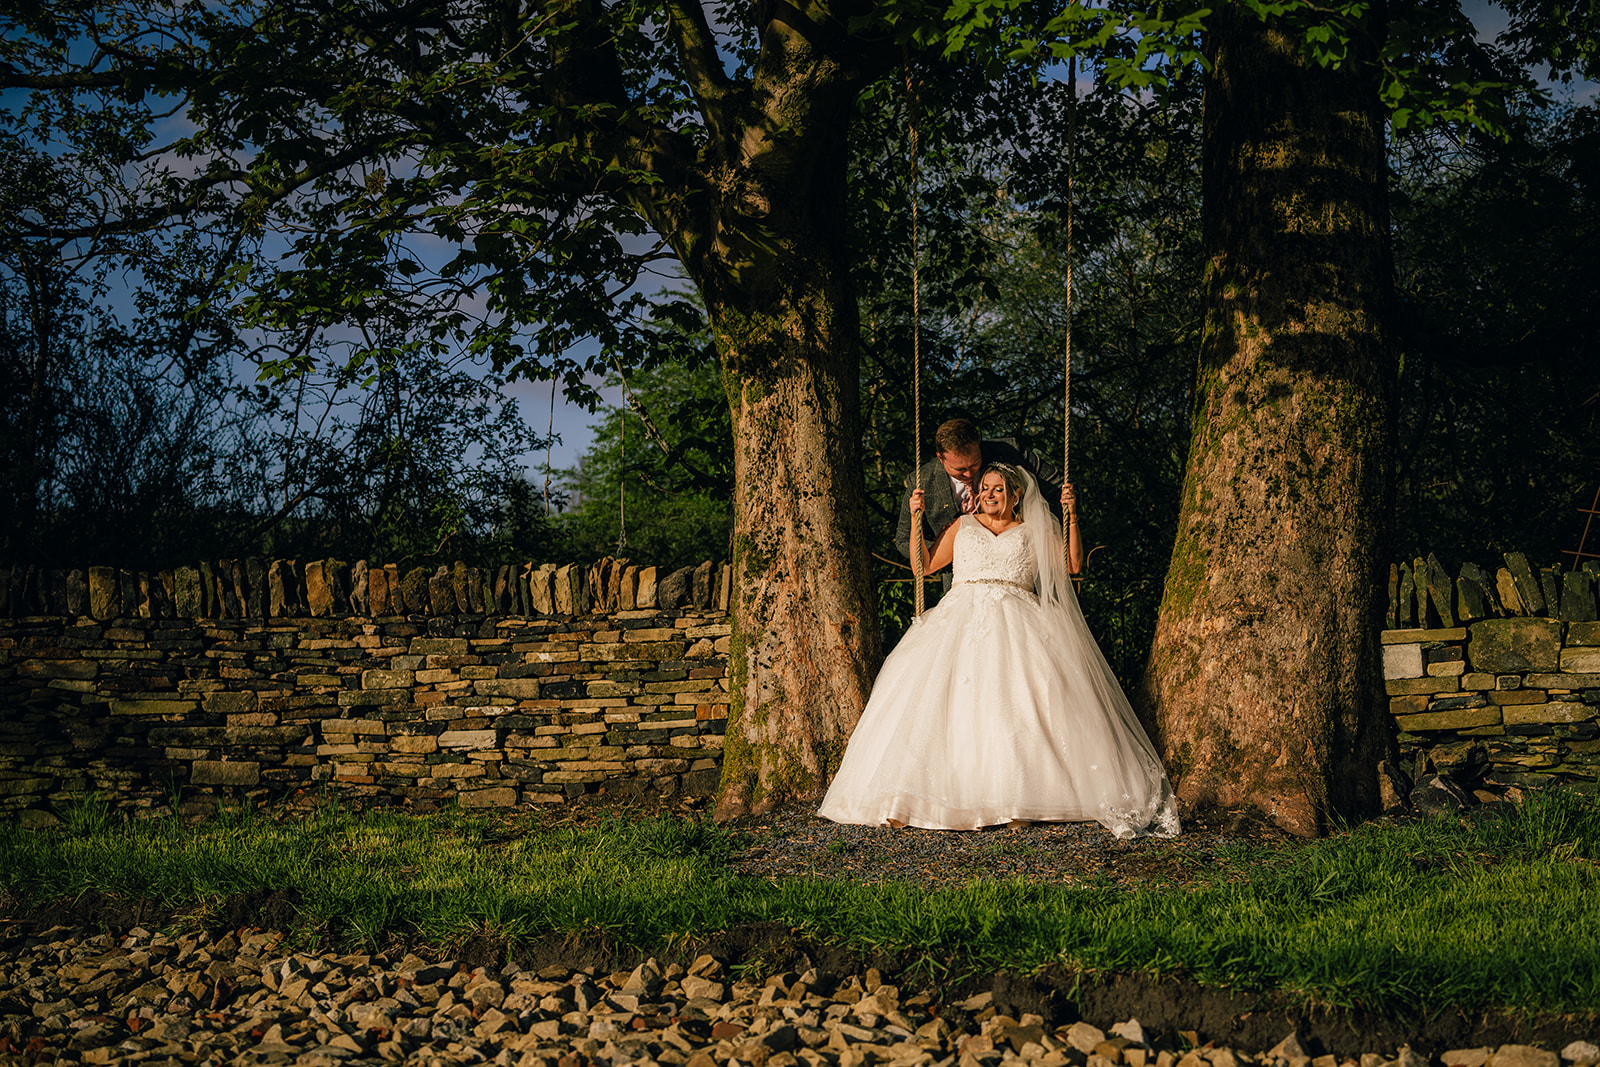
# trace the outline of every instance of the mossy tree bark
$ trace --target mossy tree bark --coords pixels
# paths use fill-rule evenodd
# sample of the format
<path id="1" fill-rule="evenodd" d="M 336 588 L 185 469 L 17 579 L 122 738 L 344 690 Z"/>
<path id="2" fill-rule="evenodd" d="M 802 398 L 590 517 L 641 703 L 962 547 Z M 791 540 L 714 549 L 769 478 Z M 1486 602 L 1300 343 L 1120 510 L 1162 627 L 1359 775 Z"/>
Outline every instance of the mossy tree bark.
<path id="1" fill-rule="evenodd" d="M 700 224 L 680 231 L 679 249 L 709 308 L 730 405 L 735 449 L 733 566 L 736 597 L 730 671 L 733 687 L 717 816 L 764 811 L 783 799 L 812 796 L 836 767 L 867 696 L 880 653 L 875 600 L 867 552 L 865 490 L 860 454 L 857 302 L 849 278 L 845 225 L 846 133 L 863 78 L 876 64 L 854 55 L 838 27 L 775 18 L 765 27 L 762 62 L 749 86 L 738 137 L 725 139 L 711 166 L 711 184 L 731 191 L 707 203 Z"/>
<path id="2" fill-rule="evenodd" d="M 860 89 L 892 64 L 895 54 L 884 42 L 862 44 L 846 28 L 867 9 L 850 3 L 764 8 L 759 57 L 747 79 L 728 78 L 703 12 L 696 0 L 668 4 L 685 78 L 703 118 L 703 135 L 695 139 L 660 129 L 574 128 L 596 153 L 613 153 L 661 179 L 617 190 L 673 246 L 708 308 L 731 410 L 735 448 L 732 696 L 717 817 L 767 810 L 782 800 L 813 796 L 836 766 L 868 693 L 880 650 L 865 524 L 865 489 L 860 460 L 858 320 L 849 278 L 845 226 L 846 136 Z M 587 44 L 579 34 L 565 64 L 570 105 L 608 102 L 620 114 L 629 106 L 603 33 Z M 602 25 L 591 1 L 570 4 L 579 25 Z"/>
<path id="3" fill-rule="evenodd" d="M 1141 698 L 1181 800 L 1190 809 L 1248 807 L 1298 835 L 1323 833 L 1330 815 L 1360 817 L 1377 805 L 1376 766 L 1390 742 L 1383 715 L 1378 645 L 1392 467 L 1392 357 L 1385 329 L 1391 298 L 1382 113 L 1369 66 L 1355 61 L 1333 71 L 1305 63 L 1293 27 L 1224 4 L 1208 25 L 1211 73 L 1206 92 L 1203 173 L 1206 313 L 1195 415 L 1177 536 Z"/>
<path id="4" fill-rule="evenodd" d="M 859 453 L 857 324 L 841 257 L 797 256 L 784 265 L 773 300 L 752 314 L 739 301 L 717 302 L 712 311 L 731 406 L 735 451 L 733 567 L 736 599 L 730 669 L 733 690 L 716 816 L 765 811 L 783 799 L 813 796 L 836 767 L 868 694 L 879 653 L 873 585 L 866 556 L 865 495 Z"/>
<path id="5" fill-rule="evenodd" d="M 816 36 L 798 34 L 775 50 L 802 66 L 789 72 L 787 85 L 766 91 L 763 121 L 747 126 L 717 165 L 719 182 L 737 193 L 707 203 L 707 215 L 698 225 L 680 230 L 679 250 L 708 306 L 730 405 L 735 451 L 733 558 L 735 597 L 730 672 L 733 688 L 716 816 L 766 811 L 780 800 L 813 796 L 835 768 L 868 694 L 879 656 L 875 601 L 868 558 L 864 482 L 860 457 L 858 320 L 845 247 L 845 135 L 856 89 L 850 71 L 803 53 Z M 789 34 L 790 28 L 774 25 L 767 32 Z"/>

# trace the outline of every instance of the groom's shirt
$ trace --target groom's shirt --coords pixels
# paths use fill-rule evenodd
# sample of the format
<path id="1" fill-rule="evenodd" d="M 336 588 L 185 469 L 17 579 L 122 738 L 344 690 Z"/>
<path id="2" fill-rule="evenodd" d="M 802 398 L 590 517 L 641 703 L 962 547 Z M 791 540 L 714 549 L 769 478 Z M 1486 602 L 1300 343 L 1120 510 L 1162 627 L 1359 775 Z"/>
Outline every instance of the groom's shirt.
<path id="1" fill-rule="evenodd" d="M 950 480 L 953 494 L 956 500 L 959 510 L 964 514 L 974 513 L 976 509 L 976 496 L 969 484 L 951 476 Z M 906 553 L 909 559 L 909 552 Z"/>

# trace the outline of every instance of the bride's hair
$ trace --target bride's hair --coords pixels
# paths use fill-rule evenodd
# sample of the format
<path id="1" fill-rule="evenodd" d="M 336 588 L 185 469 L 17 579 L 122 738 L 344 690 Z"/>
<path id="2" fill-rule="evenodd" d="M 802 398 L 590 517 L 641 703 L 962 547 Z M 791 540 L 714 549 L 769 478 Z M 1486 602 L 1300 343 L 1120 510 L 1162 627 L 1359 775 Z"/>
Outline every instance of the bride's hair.
<path id="1" fill-rule="evenodd" d="M 1008 491 L 1016 496 L 1017 500 L 1013 507 L 1012 517 L 1021 521 L 1023 502 L 1027 489 L 1027 481 L 1019 469 L 1012 465 L 1001 462 L 991 462 L 985 466 L 979 479 L 980 485 L 983 477 L 992 472 L 1000 474 L 1006 484 Z"/>

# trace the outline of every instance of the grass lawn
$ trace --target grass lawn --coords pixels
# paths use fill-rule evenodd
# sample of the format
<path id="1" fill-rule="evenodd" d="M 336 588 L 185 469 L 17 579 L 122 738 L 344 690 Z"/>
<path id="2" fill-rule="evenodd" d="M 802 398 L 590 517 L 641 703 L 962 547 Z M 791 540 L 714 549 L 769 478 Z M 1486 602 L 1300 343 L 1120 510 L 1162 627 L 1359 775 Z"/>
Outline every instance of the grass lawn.
<path id="1" fill-rule="evenodd" d="M 243 810 L 195 826 L 176 820 L 118 821 L 91 800 L 80 805 L 64 830 L 30 831 L 0 826 L 0 890 L 11 913 L 91 892 L 187 911 L 199 920 L 237 894 L 268 888 L 299 894 L 298 938 L 378 945 L 396 938 L 438 944 L 486 934 L 515 944 L 555 936 L 603 934 L 620 945 L 667 951 L 740 924 L 772 921 L 810 939 L 856 950 L 898 950 L 937 975 L 949 969 L 1031 969 L 1054 962 L 1080 971 L 1181 974 L 1203 983 L 1281 992 L 1326 1004 L 1379 1010 L 1445 1007 L 1591 1012 L 1600 1004 L 1600 802 L 1571 792 L 1534 793 L 1515 816 L 1365 825 L 1320 841 L 1219 846 L 1212 863 L 1179 882 L 1157 886 L 1059 885 L 980 879 L 952 887 L 739 876 L 728 865 L 743 843 L 739 832 L 687 818 L 623 816 L 572 826 L 538 813 L 507 817 L 347 812 L 331 806 L 304 818 Z"/>

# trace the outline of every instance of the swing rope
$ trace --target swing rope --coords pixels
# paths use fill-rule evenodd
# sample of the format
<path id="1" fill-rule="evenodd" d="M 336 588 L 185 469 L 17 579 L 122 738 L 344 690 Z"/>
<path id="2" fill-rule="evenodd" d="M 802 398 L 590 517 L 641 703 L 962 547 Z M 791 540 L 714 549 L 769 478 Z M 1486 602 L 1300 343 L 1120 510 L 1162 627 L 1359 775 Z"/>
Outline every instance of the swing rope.
<path id="1" fill-rule="evenodd" d="M 921 449 L 920 320 L 919 235 L 918 178 L 920 99 L 912 75 L 908 46 L 904 53 L 904 89 L 908 114 L 911 270 L 914 425 L 914 439 L 913 488 L 920 487 Z M 915 615 L 920 618 L 925 612 L 923 511 L 919 508 L 913 512 L 909 549 L 913 574 Z"/>
<path id="2" fill-rule="evenodd" d="M 1064 386 L 1062 486 L 1070 484 L 1070 448 L 1073 299 L 1073 253 L 1074 177 L 1076 146 L 1076 56 L 1069 57 L 1068 75 L 1069 87 L 1067 128 L 1068 144 L 1066 167 L 1065 269 L 1066 321 L 1064 345 Z M 1063 511 L 1063 536 L 1062 540 L 1064 573 L 1071 575 L 1070 534 L 1070 517 Z"/>
<path id="3" fill-rule="evenodd" d="M 918 183 L 920 98 L 912 73 L 908 47 L 903 64 L 905 96 L 908 116 L 912 323 L 914 437 L 913 489 L 920 486 L 921 447 L 919 212 Z M 1070 484 L 1070 441 L 1074 295 L 1073 286 L 1073 243 L 1077 89 L 1076 84 L 1076 55 L 1069 58 L 1068 79 L 1065 241 L 1065 280 L 1066 316 L 1064 344 L 1064 384 L 1062 484 Z M 915 614 L 919 617 L 925 612 L 923 512 L 914 511 L 909 547 L 913 574 Z M 1070 520 L 1064 513 L 1062 547 L 1064 569 L 1070 574 Z"/>
<path id="4" fill-rule="evenodd" d="M 619 485 L 619 534 L 616 550 L 619 558 L 626 549 L 626 468 L 627 462 L 626 439 L 627 410 L 625 406 L 621 411 L 620 458 L 618 475 Z"/>
<path id="5" fill-rule="evenodd" d="M 626 479 L 627 461 L 626 444 L 627 440 L 626 429 L 629 409 L 637 407 L 638 403 L 634 397 L 619 360 L 613 354 L 612 361 L 622 388 L 622 402 L 619 406 L 618 411 L 620 422 L 620 455 L 618 469 L 618 492 L 619 532 L 616 550 L 619 559 L 626 548 Z"/>

